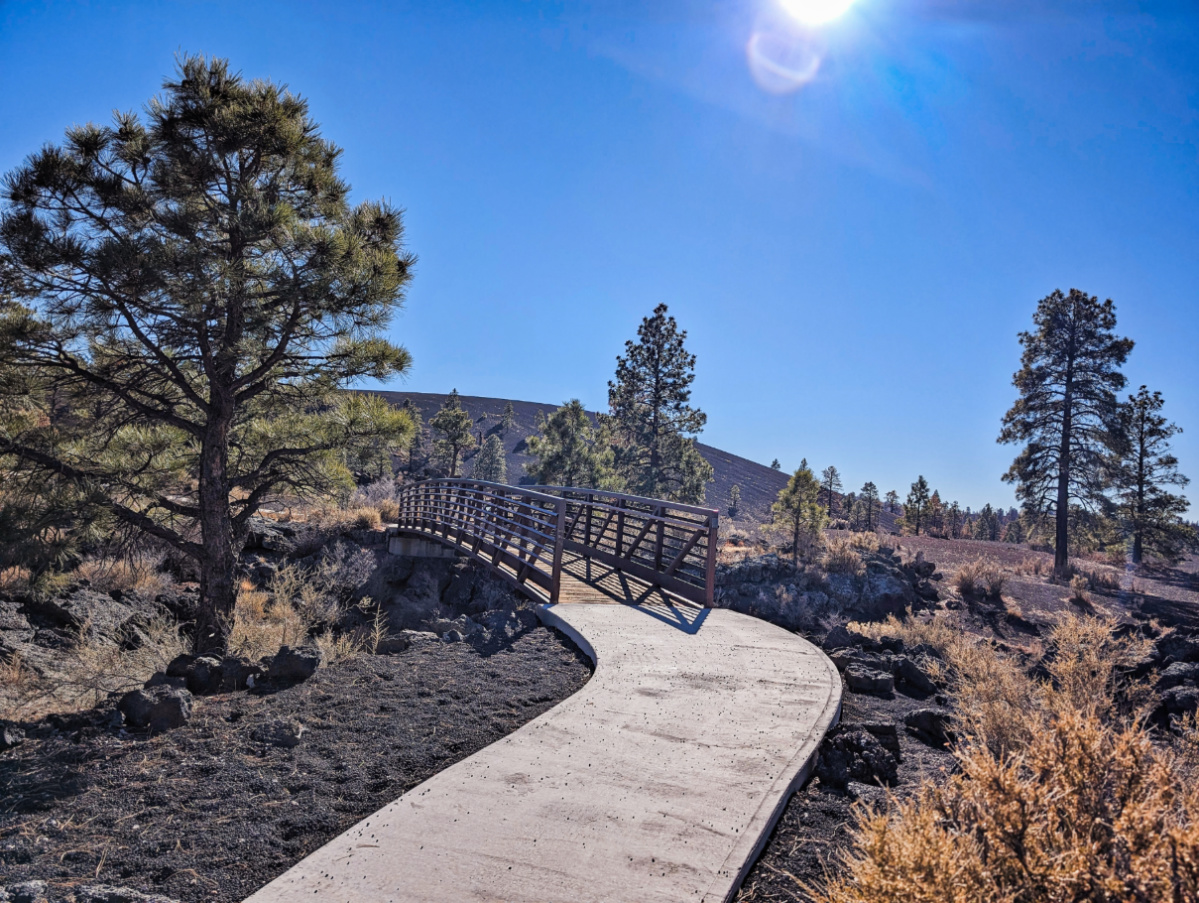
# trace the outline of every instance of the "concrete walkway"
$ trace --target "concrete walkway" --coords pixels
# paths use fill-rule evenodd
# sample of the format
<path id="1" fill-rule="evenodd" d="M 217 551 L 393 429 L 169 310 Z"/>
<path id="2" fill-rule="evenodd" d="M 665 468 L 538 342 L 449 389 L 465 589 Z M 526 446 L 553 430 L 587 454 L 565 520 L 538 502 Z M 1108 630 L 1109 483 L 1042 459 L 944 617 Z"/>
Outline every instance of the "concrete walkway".
<path id="1" fill-rule="evenodd" d="M 248 899 L 247 903 L 316 900 L 329 903 L 399 903 L 403 901 L 503 901 L 507 903 L 725 901 L 734 894 L 790 795 L 810 772 L 820 740 L 838 718 L 842 683 L 832 663 L 810 643 L 765 622 L 725 610 L 704 610 L 667 604 L 622 605 L 582 603 L 541 608 L 541 620 L 564 631 L 598 663 L 594 676 L 583 689 L 521 729 L 429 779 L 321 848 Z"/>

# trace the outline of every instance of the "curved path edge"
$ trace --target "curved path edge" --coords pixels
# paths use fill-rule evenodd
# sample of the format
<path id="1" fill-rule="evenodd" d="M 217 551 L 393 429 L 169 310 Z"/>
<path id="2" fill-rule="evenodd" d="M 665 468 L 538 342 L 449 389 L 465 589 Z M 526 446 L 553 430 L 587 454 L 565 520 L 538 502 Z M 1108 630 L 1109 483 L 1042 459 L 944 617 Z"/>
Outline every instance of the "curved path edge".
<path id="1" fill-rule="evenodd" d="M 729 901 L 735 895 L 794 791 L 811 775 L 821 740 L 839 719 L 842 685 L 833 663 L 811 643 L 765 622 L 726 610 L 669 605 L 570 604 L 538 607 L 540 621 L 565 633 L 596 665 L 595 674 L 582 689 L 508 736 L 440 772 L 332 840 L 250 897 L 245 903 L 278 903 L 302 898 L 359 903 L 399 903 L 403 901 L 506 901 L 510 903 Z"/>

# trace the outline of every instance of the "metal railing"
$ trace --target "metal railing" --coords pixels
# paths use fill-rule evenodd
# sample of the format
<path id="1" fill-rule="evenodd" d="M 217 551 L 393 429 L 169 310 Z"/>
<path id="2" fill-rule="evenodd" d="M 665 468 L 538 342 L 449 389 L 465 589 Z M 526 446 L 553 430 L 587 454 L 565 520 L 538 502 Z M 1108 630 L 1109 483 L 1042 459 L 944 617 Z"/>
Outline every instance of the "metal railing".
<path id="1" fill-rule="evenodd" d="M 431 537 L 470 552 L 522 587 L 539 589 L 551 602 L 557 602 L 561 591 L 564 555 L 570 553 L 599 561 L 704 607 L 712 606 L 719 518 L 716 510 L 606 491 L 565 487 L 521 487 L 464 479 L 438 479 L 403 486 L 399 495 L 398 531 Z"/>

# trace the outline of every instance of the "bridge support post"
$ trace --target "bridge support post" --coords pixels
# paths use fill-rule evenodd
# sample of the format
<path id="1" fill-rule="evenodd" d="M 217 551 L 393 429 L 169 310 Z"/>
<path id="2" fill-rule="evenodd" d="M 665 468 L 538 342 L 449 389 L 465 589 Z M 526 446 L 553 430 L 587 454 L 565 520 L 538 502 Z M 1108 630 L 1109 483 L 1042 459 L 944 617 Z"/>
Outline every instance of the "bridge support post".
<path id="1" fill-rule="evenodd" d="M 553 552 L 550 597 L 551 604 L 558 603 L 561 585 L 561 575 L 566 532 L 567 499 L 563 497 L 557 500 L 556 507 L 556 517 L 555 540 Z"/>
<path id="2" fill-rule="evenodd" d="M 719 525 L 719 514 L 711 514 L 709 521 L 706 556 L 705 607 L 710 608 L 714 607 L 714 595 L 716 562 L 718 547 Z"/>

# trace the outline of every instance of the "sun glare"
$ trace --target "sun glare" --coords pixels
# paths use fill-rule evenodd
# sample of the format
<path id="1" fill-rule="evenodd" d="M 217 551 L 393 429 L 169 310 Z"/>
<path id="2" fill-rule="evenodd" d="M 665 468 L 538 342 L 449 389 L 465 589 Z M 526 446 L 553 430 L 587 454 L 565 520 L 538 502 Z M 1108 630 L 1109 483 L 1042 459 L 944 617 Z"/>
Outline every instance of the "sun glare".
<path id="1" fill-rule="evenodd" d="M 814 26 L 824 24 L 833 20 L 845 13 L 855 0 L 779 0 L 781 6 L 790 15 L 798 21 L 805 25 Z"/>

